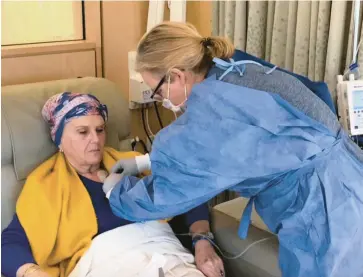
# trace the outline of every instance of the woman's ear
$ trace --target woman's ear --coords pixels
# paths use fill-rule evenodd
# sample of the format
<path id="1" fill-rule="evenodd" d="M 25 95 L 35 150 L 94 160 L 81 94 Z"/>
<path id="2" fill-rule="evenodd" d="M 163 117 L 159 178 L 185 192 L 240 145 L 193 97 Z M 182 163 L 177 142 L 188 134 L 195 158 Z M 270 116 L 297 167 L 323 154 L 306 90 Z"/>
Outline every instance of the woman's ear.
<path id="1" fill-rule="evenodd" d="M 171 81 L 172 83 L 177 82 L 181 84 L 183 86 L 185 86 L 187 82 L 187 80 L 186 76 L 185 71 L 183 71 L 175 68 L 170 71 Z"/>

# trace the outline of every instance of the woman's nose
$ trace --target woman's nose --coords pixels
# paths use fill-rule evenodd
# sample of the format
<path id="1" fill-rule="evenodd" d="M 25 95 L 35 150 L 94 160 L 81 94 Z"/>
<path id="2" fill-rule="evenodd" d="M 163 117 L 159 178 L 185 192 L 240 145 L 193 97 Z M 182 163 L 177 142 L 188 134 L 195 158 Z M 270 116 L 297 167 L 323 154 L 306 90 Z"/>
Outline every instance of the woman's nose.
<path id="1" fill-rule="evenodd" d="M 96 131 L 92 131 L 94 132 L 91 132 L 91 136 L 93 136 L 91 138 L 93 142 L 99 142 L 100 138 L 99 136 L 101 135 Z"/>

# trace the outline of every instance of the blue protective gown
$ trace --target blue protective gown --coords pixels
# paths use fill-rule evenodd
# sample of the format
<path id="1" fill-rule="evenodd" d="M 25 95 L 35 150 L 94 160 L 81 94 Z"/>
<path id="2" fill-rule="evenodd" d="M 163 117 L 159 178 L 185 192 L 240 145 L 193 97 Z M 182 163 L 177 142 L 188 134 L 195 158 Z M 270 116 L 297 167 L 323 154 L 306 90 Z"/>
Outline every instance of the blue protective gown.
<path id="1" fill-rule="evenodd" d="M 363 276 L 363 154 L 342 129 L 337 135 L 331 133 L 326 127 L 303 114 L 276 94 L 251 89 L 219 81 L 212 76 L 194 87 L 188 100 L 186 112 L 172 124 L 161 131 L 156 137 L 151 154 L 152 175 L 141 179 L 132 176 L 123 178 L 111 194 L 110 203 L 115 214 L 131 221 L 141 221 L 166 218 L 183 213 L 207 201 L 223 191 L 229 189 L 251 199 L 242 219 L 239 233 L 242 238 L 246 237 L 251 207 L 254 202 L 257 211 L 268 227 L 279 236 L 279 262 L 284 277 L 304 277 L 331 276 L 348 277 Z"/>

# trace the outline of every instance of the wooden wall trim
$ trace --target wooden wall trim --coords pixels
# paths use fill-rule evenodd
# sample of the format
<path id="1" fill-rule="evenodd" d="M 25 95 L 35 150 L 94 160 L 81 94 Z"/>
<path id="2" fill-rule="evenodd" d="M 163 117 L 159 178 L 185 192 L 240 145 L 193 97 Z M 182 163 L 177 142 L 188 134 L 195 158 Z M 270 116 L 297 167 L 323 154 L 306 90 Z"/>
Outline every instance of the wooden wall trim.
<path id="1" fill-rule="evenodd" d="M 29 55 L 20 57 L 4 58 L 2 59 L 1 68 L 1 86 L 9 85 L 29 83 L 39 82 L 72 78 L 94 76 L 96 75 L 95 68 L 96 68 L 95 61 L 95 53 L 94 49 L 84 51 L 56 53 L 39 55 Z"/>
<path id="2" fill-rule="evenodd" d="M 94 42 L 86 41 L 71 41 L 69 42 L 43 43 L 35 44 L 31 44 L 11 46 L 5 46 L 1 47 L 1 58 L 12 58 L 17 57 L 32 56 L 48 54 L 52 54 L 72 52 L 78 52 L 82 51 L 93 50 L 96 48 L 96 44 Z"/>
<path id="3" fill-rule="evenodd" d="M 96 63 L 96 77 L 103 77 L 102 53 L 102 43 L 101 12 L 102 14 L 101 7 L 101 1 L 84 1 L 84 19 L 85 37 L 86 41 L 91 41 L 95 43 Z"/>

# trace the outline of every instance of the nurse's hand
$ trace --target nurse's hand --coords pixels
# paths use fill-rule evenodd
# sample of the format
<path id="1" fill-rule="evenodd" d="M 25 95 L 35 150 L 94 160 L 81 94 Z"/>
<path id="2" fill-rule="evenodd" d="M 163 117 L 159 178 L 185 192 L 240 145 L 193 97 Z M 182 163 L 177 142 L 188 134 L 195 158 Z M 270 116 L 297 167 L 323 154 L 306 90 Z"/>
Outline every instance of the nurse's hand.
<path id="1" fill-rule="evenodd" d="M 106 195 L 107 198 L 109 198 L 112 190 L 121 180 L 125 175 L 122 173 L 123 174 L 111 173 L 109 176 L 105 175 L 104 171 L 99 171 L 98 174 L 98 176 L 103 184 L 103 190 Z"/>
<path id="2" fill-rule="evenodd" d="M 134 158 L 126 158 L 128 159 L 124 159 L 118 160 L 112 168 L 111 171 L 111 173 L 116 173 L 120 174 L 125 172 L 127 176 L 128 175 L 134 175 L 139 174 L 138 167 L 137 169 L 136 159 Z"/>
<path id="3" fill-rule="evenodd" d="M 111 172 L 112 173 L 116 173 L 120 174 L 122 173 L 125 175 L 136 175 L 141 173 L 147 170 L 150 170 L 151 165 L 150 163 L 150 159 L 148 154 L 140 156 L 133 157 L 135 158 L 122 159 L 116 162 L 116 164 L 112 167 Z"/>
<path id="4" fill-rule="evenodd" d="M 195 258 L 197 267 L 205 276 L 210 277 L 224 277 L 225 275 L 223 263 L 219 256 L 216 253 L 213 247 L 209 241 L 205 240 L 199 240 L 195 246 Z"/>

